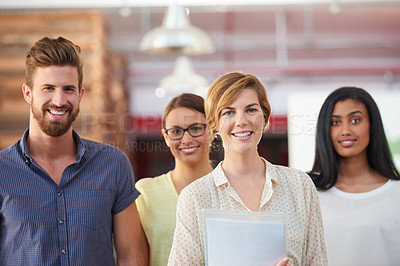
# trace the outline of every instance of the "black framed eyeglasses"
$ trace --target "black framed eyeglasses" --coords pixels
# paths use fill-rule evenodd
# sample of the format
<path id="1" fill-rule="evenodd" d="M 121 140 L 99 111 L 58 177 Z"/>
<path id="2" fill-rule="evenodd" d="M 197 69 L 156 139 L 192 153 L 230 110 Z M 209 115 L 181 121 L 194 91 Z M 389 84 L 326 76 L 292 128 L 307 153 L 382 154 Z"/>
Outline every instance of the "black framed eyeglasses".
<path id="1" fill-rule="evenodd" d="M 184 134 L 186 131 L 193 137 L 199 137 L 203 135 L 204 135 L 207 124 L 195 123 L 184 129 L 185 128 L 177 127 L 173 127 L 169 129 L 164 129 L 166 133 L 171 140 L 179 140 L 183 138 Z"/>

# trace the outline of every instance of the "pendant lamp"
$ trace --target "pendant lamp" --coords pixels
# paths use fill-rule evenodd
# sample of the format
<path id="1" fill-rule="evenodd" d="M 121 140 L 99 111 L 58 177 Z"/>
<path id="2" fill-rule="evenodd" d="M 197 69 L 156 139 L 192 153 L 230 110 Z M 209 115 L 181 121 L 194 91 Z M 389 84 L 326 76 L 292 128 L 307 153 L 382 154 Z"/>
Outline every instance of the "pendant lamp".
<path id="1" fill-rule="evenodd" d="M 162 25 L 149 31 L 143 38 L 140 45 L 140 50 L 145 52 L 154 53 L 173 53 L 173 52 L 193 55 L 208 54 L 213 53 L 215 49 L 213 42 L 206 32 L 196 27 L 192 26 L 184 8 L 178 4 L 169 6 L 165 15 L 164 16 Z"/>
<path id="2" fill-rule="evenodd" d="M 192 93 L 197 94 L 204 97 L 208 88 L 209 84 L 205 78 L 195 73 L 192 62 L 189 57 L 181 55 L 177 58 L 175 62 L 174 69 L 172 75 L 167 76 L 161 80 L 160 84 L 155 93 L 158 97 L 162 97 L 167 94 L 171 94 Z"/>

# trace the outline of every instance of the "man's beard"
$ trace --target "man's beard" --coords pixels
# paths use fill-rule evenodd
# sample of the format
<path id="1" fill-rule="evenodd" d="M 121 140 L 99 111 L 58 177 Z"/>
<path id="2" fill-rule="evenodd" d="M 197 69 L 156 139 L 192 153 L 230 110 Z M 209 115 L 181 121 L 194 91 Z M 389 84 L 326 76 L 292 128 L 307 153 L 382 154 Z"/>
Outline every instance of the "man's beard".
<path id="1" fill-rule="evenodd" d="M 44 105 L 41 110 L 34 105 L 32 100 L 32 107 L 31 107 L 34 118 L 38 121 L 39 126 L 44 133 L 50 136 L 55 137 L 61 136 L 67 132 L 71 126 L 73 121 L 75 120 L 79 112 L 79 106 L 74 112 L 71 105 L 66 105 L 59 108 L 53 105 L 49 104 Z M 60 120 L 54 120 L 50 121 L 45 118 L 48 109 L 52 109 L 55 110 L 60 109 L 67 110 L 67 119 L 65 122 Z"/>

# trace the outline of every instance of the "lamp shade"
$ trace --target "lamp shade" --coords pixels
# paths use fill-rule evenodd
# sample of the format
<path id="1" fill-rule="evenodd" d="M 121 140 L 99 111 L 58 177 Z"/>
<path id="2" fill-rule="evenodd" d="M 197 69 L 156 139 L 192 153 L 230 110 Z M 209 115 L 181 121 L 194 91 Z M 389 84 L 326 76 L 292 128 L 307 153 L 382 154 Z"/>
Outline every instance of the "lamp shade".
<path id="1" fill-rule="evenodd" d="M 207 89 L 209 85 L 205 78 L 195 73 L 194 71 L 192 62 L 189 57 L 185 56 L 179 56 L 176 60 L 173 73 L 170 75 L 162 79 L 156 91 L 156 95 L 161 97 L 167 94 L 194 93 L 204 97 Z"/>
<path id="2" fill-rule="evenodd" d="M 145 52 L 154 53 L 169 53 L 174 52 L 193 55 L 214 53 L 215 49 L 213 42 L 206 32 L 196 27 L 192 26 L 183 7 L 179 5 L 170 5 L 164 17 L 162 25 L 153 29 L 146 34 L 143 38 L 140 45 L 140 49 Z"/>

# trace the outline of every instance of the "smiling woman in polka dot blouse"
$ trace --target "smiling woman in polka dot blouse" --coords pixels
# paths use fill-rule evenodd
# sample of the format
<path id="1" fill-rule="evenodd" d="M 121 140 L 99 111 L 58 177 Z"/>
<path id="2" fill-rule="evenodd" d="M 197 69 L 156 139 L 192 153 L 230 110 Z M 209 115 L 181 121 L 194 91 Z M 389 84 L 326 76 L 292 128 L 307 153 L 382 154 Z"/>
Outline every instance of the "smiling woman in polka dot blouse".
<path id="1" fill-rule="evenodd" d="M 267 127 L 271 109 L 264 86 L 256 77 L 252 75 L 233 72 L 222 76 L 213 83 L 208 92 L 205 105 L 208 124 L 212 133 L 220 134 L 224 143 L 225 159 L 211 173 L 197 180 L 182 190 L 178 200 L 176 225 L 173 243 L 169 259 L 168 265 L 205 265 L 204 223 L 201 210 L 208 209 L 213 209 L 254 212 L 266 212 L 272 214 L 285 214 L 288 218 L 287 229 L 287 258 L 282 259 L 277 265 L 315 265 L 322 266 L 327 265 L 327 260 L 319 202 L 315 187 L 308 175 L 298 170 L 272 164 L 259 156 L 257 146 L 263 134 Z"/>

